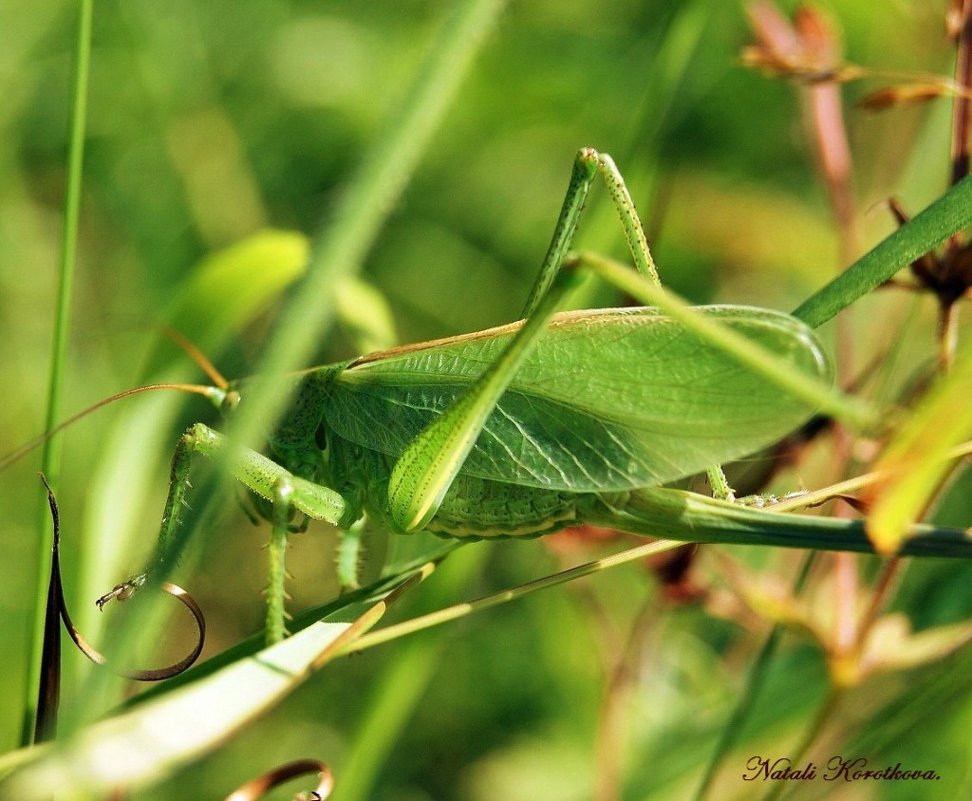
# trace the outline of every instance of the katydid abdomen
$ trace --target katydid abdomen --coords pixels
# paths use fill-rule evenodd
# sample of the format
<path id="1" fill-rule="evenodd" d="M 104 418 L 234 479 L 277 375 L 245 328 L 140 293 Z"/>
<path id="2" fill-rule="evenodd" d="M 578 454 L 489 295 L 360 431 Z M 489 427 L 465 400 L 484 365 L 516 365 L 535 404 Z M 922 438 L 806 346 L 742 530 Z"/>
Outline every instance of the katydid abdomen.
<path id="1" fill-rule="evenodd" d="M 426 528 L 433 533 L 458 538 L 535 537 L 582 523 L 580 508 L 586 495 L 524 487 L 460 474 L 446 494 L 438 511 Z"/>

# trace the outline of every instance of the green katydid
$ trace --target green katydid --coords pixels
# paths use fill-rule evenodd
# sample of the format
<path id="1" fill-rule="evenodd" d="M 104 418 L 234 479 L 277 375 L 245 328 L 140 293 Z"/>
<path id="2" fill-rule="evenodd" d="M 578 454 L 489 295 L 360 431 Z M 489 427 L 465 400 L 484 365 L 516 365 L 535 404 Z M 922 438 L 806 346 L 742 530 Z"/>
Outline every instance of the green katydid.
<path id="1" fill-rule="evenodd" d="M 561 214 L 522 322 L 461 336 L 402 347 L 303 372 L 296 378 L 290 410 L 269 438 L 267 455 L 247 450 L 232 454 L 232 475 L 271 506 L 257 505 L 273 526 L 267 628 L 269 640 L 283 636 L 283 550 L 294 513 L 327 521 L 352 533 L 366 516 L 399 533 L 425 529 L 444 536 L 472 538 L 537 536 L 586 522 L 640 534 L 684 540 L 871 551 L 861 522 L 769 513 L 660 486 L 766 447 L 803 423 L 816 409 L 806 398 L 781 389 L 769 370 L 754 371 L 680 321 L 651 307 L 556 313 L 577 272 L 569 249 L 586 196 L 597 175 L 601 174 L 617 207 L 637 269 L 657 284 L 654 266 L 634 205 L 611 158 L 588 148 L 579 152 Z M 832 380 L 829 361 L 809 327 L 787 314 L 749 307 L 715 306 L 696 309 L 697 315 L 757 344 L 768 359 L 781 361 L 819 386 Z M 224 436 L 198 422 L 183 435 L 176 449 L 160 535 L 159 562 L 180 520 L 192 454 L 214 455 L 228 447 Z M 916 554 L 971 555 L 972 543 L 963 533 L 918 527 L 903 552 Z M 221 410 L 230 412 L 247 392 L 246 381 L 207 392 Z M 116 587 L 98 602 L 127 597 L 159 569 L 155 562 L 145 572 Z"/>

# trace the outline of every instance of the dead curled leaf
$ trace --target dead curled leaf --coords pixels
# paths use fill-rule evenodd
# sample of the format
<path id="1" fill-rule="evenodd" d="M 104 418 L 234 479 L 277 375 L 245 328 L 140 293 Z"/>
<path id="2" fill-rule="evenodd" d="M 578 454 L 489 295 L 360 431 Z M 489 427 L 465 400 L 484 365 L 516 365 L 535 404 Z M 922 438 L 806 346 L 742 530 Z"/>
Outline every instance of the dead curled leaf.
<path id="1" fill-rule="evenodd" d="M 859 107 L 871 111 L 879 111 L 898 106 L 911 105 L 927 102 L 942 97 L 956 96 L 963 93 L 947 79 L 942 77 L 941 81 L 919 81 L 891 86 L 880 89 L 867 95 L 856 103 Z"/>
<path id="2" fill-rule="evenodd" d="M 42 474 L 42 479 L 47 490 L 53 525 L 51 588 L 48 602 L 54 604 L 66 630 L 78 649 L 95 664 L 103 665 L 107 663 L 106 657 L 85 640 L 73 623 L 63 595 L 59 558 L 60 554 L 60 534 L 58 509 L 53 492 Z M 159 668 L 119 672 L 125 677 L 140 681 L 159 681 L 173 677 L 183 672 L 196 662 L 204 647 L 206 629 L 205 618 L 199 605 L 187 591 L 169 582 L 164 582 L 160 588 L 184 605 L 190 612 L 196 627 L 196 641 L 189 653 L 175 663 Z"/>
<path id="3" fill-rule="evenodd" d="M 257 801 L 265 796 L 271 789 L 300 776 L 314 774 L 318 774 L 318 783 L 315 789 L 309 793 L 303 793 L 298 796 L 306 801 L 323 801 L 330 796 L 334 786 L 333 776 L 327 764 L 317 760 L 305 759 L 288 763 L 273 769 L 262 775 L 250 780 L 226 797 L 225 801 Z"/>

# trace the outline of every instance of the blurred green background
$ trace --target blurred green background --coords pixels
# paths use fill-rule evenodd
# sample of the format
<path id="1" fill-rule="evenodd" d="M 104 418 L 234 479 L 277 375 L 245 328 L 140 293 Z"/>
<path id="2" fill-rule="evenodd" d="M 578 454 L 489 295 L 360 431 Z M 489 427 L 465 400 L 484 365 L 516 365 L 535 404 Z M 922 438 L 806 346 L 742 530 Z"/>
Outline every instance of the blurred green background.
<path id="1" fill-rule="evenodd" d="M 592 4 L 535 0 L 509 4 L 366 263 L 365 275 L 388 299 L 401 342 L 475 330 L 516 318 L 543 255 L 578 147 L 590 145 L 615 156 L 646 222 L 663 281 L 696 302 L 725 301 L 791 309 L 837 271 L 837 241 L 791 87 L 740 67 L 739 51 L 751 38 L 741 2 L 639 0 Z M 199 370 L 156 332 L 192 290 L 191 278 L 206 258 L 269 228 L 312 236 L 405 92 L 450 6 L 443 2 L 125 1 L 96 4 L 76 302 L 72 317 L 65 411 L 74 411 L 160 372 L 195 382 Z M 696 585 L 714 588 L 708 607 L 661 599 L 649 571 L 631 566 L 332 664 L 258 725 L 166 784 L 132 798 L 217 798 L 251 775 L 301 755 L 331 763 L 341 799 L 590 799 L 607 763 L 616 763 L 621 798 L 689 798 L 768 624 L 717 600 L 726 592 L 722 561 L 706 554 L 693 575 Z M 3 377 L 0 438 L 7 452 L 42 431 L 61 222 L 75 7 L 68 2 L 7 0 L 0 10 L 0 373 Z M 202 401 L 188 400 L 162 418 L 151 416 L 152 398 L 100 411 L 68 431 L 58 492 L 66 541 L 65 580 L 83 626 L 95 627 L 89 601 L 136 568 L 140 557 L 96 534 L 111 524 L 150 548 L 164 497 L 171 444 L 189 421 L 214 417 Z M 951 789 L 970 786 L 968 655 L 908 674 L 877 677 L 854 691 L 827 731 L 823 751 L 940 771 Z M 893 193 L 915 212 L 943 191 L 948 173 L 948 102 L 875 114 L 848 108 L 857 208 L 863 212 Z M 0 490 L 2 544 L 0 743 L 17 745 L 41 494 L 36 453 L 5 472 Z M 179 572 L 210 615 L 210 655 L 260 628 L 265 533 L 234 512 Z M 825 658 L 806 638 L 788 637 L 758 706 L 721 778 L 718 797 L 755 797 L 739 776 L 752 753 L 787 755 L 827 691 Z M 840 24 L 849 60 L 877 68 L 950 72 L 952 53 L 943 34 L 943 4 L 906 0 L 885 4 L 834 1 L 822 4 Z M 535 578 L 601 551 L 556 552 L 537 540 L 464 548 L 396 614 L 409 616 Z M 888 293 L 863 301 L 856 328 L 861 362 L 910 324 L 892 381 L 903 384 L 934 353 L 932 305 Z M 909 570 L 896 602 L 921 627 L 960 620 L 971 608 L 967 567 L 925 563 Z M 314 526 L 292 549 L 294 611 L 334 594 L 332 534 Z M 270 303 L 237 329 L 198 343 L 230 378 L 253 371 L 278 304 Z M 943 783 L 799 784 L 792 798 L 941 798 Z M 596 186 L 579 244 L 624 257 L 624 241 L 603 192 Z M 725 550 L 769 586 L 789 586 L 797 555 Z M 632 628 L 627 691 L 608 713 L 605 687 Z M 869 246 L 892 229 L 889 216 L 878 208 L 861 215 L 862 241 Z M 321 362 L 354 355 L 350 338 L 338 332 L 319 346 Z M 253 264 L 254 282 L 287 260 L 276 251 Z M 65 705 L 85 670 L 71 653 Z M 784 490 L 815 482 L 809 469 L 784 477 Z M 218 292 L 189 301 L 217 317 Z M 967 526 L 959 495 L 945 513 Z M 847 87 L 851 102 L 879 82 Z M 134 464 L 146 465 L 148 479 L 132 478 Z"/>

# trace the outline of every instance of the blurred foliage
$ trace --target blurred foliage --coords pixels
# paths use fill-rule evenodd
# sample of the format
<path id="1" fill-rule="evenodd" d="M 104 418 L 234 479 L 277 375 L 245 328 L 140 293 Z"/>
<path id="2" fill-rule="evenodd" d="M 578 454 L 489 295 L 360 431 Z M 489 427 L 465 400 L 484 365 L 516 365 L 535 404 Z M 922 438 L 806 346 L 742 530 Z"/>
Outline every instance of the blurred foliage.
<path id="1" fill-rule="evenodd" d="M 509 8 L 367 263 L 365 275 L 388 299 L 402 342 L 469 331 L 510 320 L 518 314 L 552 231 L 576 149 L 587 144 L 614 155 L 642 210 L 664 281 L 695 301 L 725 300 L 790 310 L 838 270 L 836 237 L 790 87 L 740 68 L 737 54 L 749 38 L 741 3 L 647 0 L 584 4 L 537 0 Z M 430 2 L 109 1 L 97 3 L 76 309 L 73 316 L 66 407 L 75 410 L 159 372 L 197 381 L 197 369 L 156 330 L 187 303 L 218 320 L 219 291 L 190 298 L 201 265 L 269 228 L 312 237 L 353 167 L 405 90 L 449 4 Z M 708 606 L 665 600 L 647 570 L 626 568 L 332 664 L 268 717 L 210 757 L 140 798 L 217 798 L 251 775 L 303 755 L 326 759 L 337 775 L 337 799 L 591 798 L 606 751 L 620 754 L 622 798 L 689 798 L 769 624 L 764 617 L 710 600 L 733 595 L 722 559 L 729 556 L 770 584 L 788 587 L 800 555 L 728 549 L 700 557 L 691 580 L 712 593 Z M 0 7 L 0 355 L 5 401 L 0 408 L 0 440 L 8 451 L 38 433 L 42 421 L 63 189 L 74 6 L 58 0 L 9 0 Z M 933 666 L 869 677 L 834 713 L 819 752 L 939 771 L 940 783 L 796 784 L 790 798 L 939 798 L 968 784 L 968 735 L 971 704 L 967 649 Z M 146 462 L 154 472 L 147 499 L 124 525 L 149 548 L 165 492 L 167 449 L 187 423 L 210 412 L 192 400 L 162 419 L 141 414 L 150 402 L 133 400 L 134 411 L 104 410 L 69 430 L 60 487 L 68 594 L 86 604 L 138 564 L 117 544 L 85 550 L 86 535 L 128 492 L 123 464 Z M 948 102 L 874 114 L 848 109 L 859 211 L 893 195 L 914 213 L 942 192 L 948 176 Z M 17 745 L 37 508 L 43 501 L 33 456 L 4 473 L 0 497 L 2 547 L 0 744 Z M 749 756 L 791 754 L 827 690 L 827 663 L 812 642 L 789 636 L 717 786 L 718 797 L 753 797 L 739 777 Z M 260 628 L 264 533 L 236 513 L 180 571 L 209 614 L 211 655 Z M 943 3 L 829 1 L 826 6 L 843 31 L 848 60 L 878 68 L 950 72 L 952 54 L 942 33 Z M 482 544 L 463 549 L 394 614 L 407 617 L 533 578 L 590 555 L 533 541 Z M 933 303 L 888 291 L 863 300 L 854 321 L 859 365 L 896 343 L 881 384 L 892 397 L 924 375 L 935 354 Z M 917 561 L 902 574 L 894 603 L 917 631 L 969 616 L 972 567 Z M 314 526 L 291 549 L 293 610 L 333 596 L 333 535 Z M 256 361 L 276 308 L 270 306 L 233 331 L 201 331 L 199 344 L 228 377 L 246 375 Z M 622 257 L 624 239 L 602 192 L 595 190 L 579 244 Z M 612 741 L 604 743 L 605 686 L 632 628 L 638 633 L 626 658 L 631 678 Z M 831 481 L 826 441 L 799 470 L 779 477 L 781 491 Z M 958 526 L 969 525 L 969 472 L 955 478 L 936 515 Z M 859 218 L 868 247 L 892 229 L 891 217 L 878 209 Z M 321 361 L 353 356 L 353 335 L 339 332 L 319 347 Z M 74 666 L 65 687 L 67 709 L 85 667 Z M 823 566 L 815 575 L 816 593 L 835 593 Z M 254 282 L 275 264 L 253 261 Z M 872 87 L 847 86 L 851 102 Z"/>

